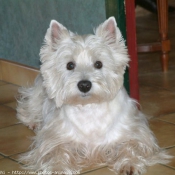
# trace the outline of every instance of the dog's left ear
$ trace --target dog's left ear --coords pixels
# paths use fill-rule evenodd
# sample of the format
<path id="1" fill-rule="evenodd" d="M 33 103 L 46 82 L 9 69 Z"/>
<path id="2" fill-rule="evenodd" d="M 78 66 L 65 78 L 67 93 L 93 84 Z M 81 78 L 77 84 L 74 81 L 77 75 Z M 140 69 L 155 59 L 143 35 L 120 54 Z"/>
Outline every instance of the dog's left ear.
<path id="1" fill-rule="evenodd" d="M 60 23 L 55 20 L 52 20 L 50 24 L 50 29 L 49 27 L 50 31 L 51 39 L 52 43 L 55 43 L 59 40 L 63 40 L 65 38 L 69 37 L 69 31 L 65 28 L 67 27 L 65 27 Z"/>
<path id="2" fill-rule="evenodd" d="M 116 21 L 114 17 L 111 17 L 108 19 L 97 28 L 95 32 L 96 35 L 103 38 L 107 44 L 112 46 L 114 44 L 119 43 L 123 46 L 125 45 L 124 42 L 123 38 L 119 29 L 117 26 L 117 25 Z"/>

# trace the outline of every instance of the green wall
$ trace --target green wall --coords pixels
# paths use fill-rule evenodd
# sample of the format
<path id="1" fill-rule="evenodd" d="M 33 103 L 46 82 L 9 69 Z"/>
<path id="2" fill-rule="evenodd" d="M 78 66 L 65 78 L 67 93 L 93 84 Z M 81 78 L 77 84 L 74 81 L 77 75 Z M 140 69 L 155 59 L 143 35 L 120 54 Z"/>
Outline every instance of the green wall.
<path id="1" fill-rule="evenodd" d="M 97 26 L 101 23 L 106 19 L 105 4 L 105 0 L 0 0 L 0 58 L 2 58 L 24 64 L 30 66 L 38 68 L 40 64 L 39 59 L 39 51 L 41 46 L 43 42 L 44 36 L 51 20 L 54 19 L 58 21 L 64 25 L 70 30 L 77 33 L 82 34 L 93 33 L 93 28 Z"/>

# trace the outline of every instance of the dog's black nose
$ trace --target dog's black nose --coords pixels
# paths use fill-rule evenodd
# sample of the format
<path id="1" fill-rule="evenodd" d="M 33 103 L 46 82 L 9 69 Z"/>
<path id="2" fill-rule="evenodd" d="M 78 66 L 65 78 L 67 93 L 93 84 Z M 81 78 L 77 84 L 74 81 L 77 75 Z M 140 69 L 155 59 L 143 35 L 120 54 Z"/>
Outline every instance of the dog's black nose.
<path id="1" fill-rule="evenodd" d="M 85 93 L 89 91 L 91 89 L 92 83 L 90 81 L 86 80 L 83 80 L 79 82 L 78 85 L 77 85 L 80 91 Z"/>

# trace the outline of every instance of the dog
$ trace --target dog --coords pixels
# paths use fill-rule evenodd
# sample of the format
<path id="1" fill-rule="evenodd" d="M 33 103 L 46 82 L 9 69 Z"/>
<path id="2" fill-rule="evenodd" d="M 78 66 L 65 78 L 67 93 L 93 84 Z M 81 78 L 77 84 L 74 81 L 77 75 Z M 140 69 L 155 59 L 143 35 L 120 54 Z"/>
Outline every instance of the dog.
<path id="1" fill-rule="evenodd" d="M 147 167 L 159 163 L 167 163 L 171 157 L 164 150 L 159 147 L 155 138 L 151 130 L 149 129 L 148 122 L 145 116 L 137 107 L 137 102 L 129 97 L 123 85 L 124 78 L 123 77 L 125 70 L 128 65 L 129 59 L 125 42 L 118 27 L 114 17 L 110 17 L 95 29 L 93 35 L 85 35 L 81 36 L 70 31 L 61 24 L 54 20 L 51 21 L 50 26 L 45 35 L 45 40 L 40 52 L 41 67 L 40 72 L 32 87 L 19 89 L 20 97 L 18 100 L 17 117 L 24 124 L 35 131 L 36 135 L 33 139 L 31 150 L 23 155 L 20 160 L 25 161 L 27 169 L 46 172 L 49 171 L 59 171 L 68 174 L 73 174 L 73 171 L 79 171 L 92 165 L 99 166 L 107 166 L 117 174 L 128 175 L 139 175 L 144 173 Z"/>

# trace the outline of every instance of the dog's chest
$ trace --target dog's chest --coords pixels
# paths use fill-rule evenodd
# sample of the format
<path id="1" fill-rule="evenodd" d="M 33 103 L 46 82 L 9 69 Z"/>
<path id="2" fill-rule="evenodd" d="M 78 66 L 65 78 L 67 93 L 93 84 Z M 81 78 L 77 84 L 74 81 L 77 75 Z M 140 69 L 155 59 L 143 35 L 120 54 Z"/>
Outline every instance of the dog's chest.
<path id="1" fill-rule="evenodd" d="M 94 104 L 89 104 L 91 105 L 81 106 L 66 106 L 64 110 L 64 114 L 68 121 L 69 122 L 71 123 L 72 127 L 82 134 L 88 137 L 94 138 L 96 137 L 100 137 L 106 134 L 111 127 L 112 126 L 115 119 L 115 115 L 113 111 L 110 109 L 109 105 L 105 104 L 98 105 Z"/>

